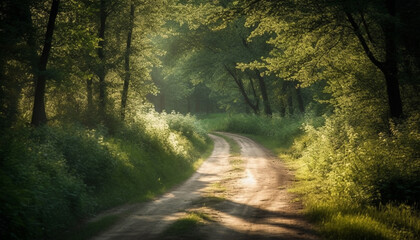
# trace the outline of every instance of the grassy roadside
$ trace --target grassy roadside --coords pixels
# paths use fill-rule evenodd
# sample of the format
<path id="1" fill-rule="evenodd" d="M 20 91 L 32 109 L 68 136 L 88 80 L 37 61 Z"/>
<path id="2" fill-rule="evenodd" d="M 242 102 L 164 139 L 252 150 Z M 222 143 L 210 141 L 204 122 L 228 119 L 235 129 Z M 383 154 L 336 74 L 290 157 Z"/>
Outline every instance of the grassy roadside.
<path id="1" fill-rule="evenodd" d="M 252 138 L 286 162 L 287 166 L 294 171 L 297 180 L 293 188 L 289 190 L 300 195 L 305 207 L 305 213 L 325 239 L 406 239 L 411 240 L 420 239 L 420 217 L 418 205 L 412 203 L 419 200 L 418 175 L 418 148 L 416 144 L 417 134 L 414 126 L 416 118 L 407 121 L 394 130 L 394 135 L 378 134 L 370 128 L 362 124 L 351 125 L 338 116 L 315 117 L 311 115 L 305 116 L 295 116 L 283 118 L 276 116 L 269 118 L 261 116 L 238 114 L 226 115 L 214 114 L 200 117 L 202 124 L 210 131 L 222 131 L 236 133 Z"/>
<path id="2" fill-rule="evenodd" d="M 382 239 L 386 240 L 399 239 L 419 239 L 420 233 L 420 216 L 411 207 L 402 205 L 398 206 L 394 206 L 390 204 L 377 207 L 371 206 L 365 206 L 354 204 L 343 204 L 340 200 L 324 202 L 318 200 L 323 196 L 315 195 L 310 196 L 306 195 L 306 190 L 314 188 L 311 181 L 306 168 L 306 163 L 294 157 L 293 146 L 281 144 L 276 138 L 258 135 L 244 134 L 273 152 L 278 157 L 286 161 L 287 165 L 294 171 L 298 180 L 294 188 L 289 190 L 301 195 L 305 206 L 305 213 L 310 220 L 315 224 L 318 230 L 325 239 L 341 239 L 345 240 L 364 239 Z"/>
<path id="3" fill-rule="evenodd" d="M 212 144 L 204 129 L 199 125 L 194 117 L 189 115 L 157 113 L 151 111 L 140 115 L 128 123 L 117 122 L 111 127 L 98 126 L 91 128 L 75 123 L 57 123 L 35 129 L 24 125 L 5 131 L 0 139 L 0 157 L 1 161 L 0 180 L 0 239 L 63 239 L 63 235 L 74 236 L 74 239 L 83 239 L 118 221 L 118 216 L 111 216 L 89 224 L 82 224 L 86 220 L 105 210 L 128 204 L 144 201 L 162 193 L 189 177 L 199 165 L 211 152 Z"/>
<path id="4" fill-rule="evenodd" d="M 87 221 L 68 232 L 61 238 L 67 240 L 87 240 L 108 229 L 126 216 L 128 216 L 132 210 L 128 209 L 124 211 L 117 214 L 104 215 L 104 216 L 94 221 Z M 200 158 L 199 158 L 191 164 L 192 168 L 185 173 L 179 176 L 173 181 L 169 183 L 166 183 L 164 188 L 160 188 L 148 192 L 130 201 L 132 203 L 138 203 L 147 201 L 155 197 L 164 193 L 169 189 L 190 177 L 194 172 L 194 171 L 198 169 L 205 159 L 209 157 L 213 151 L 214 145 L 213 141 L 208 141 L 207 146 L 202 153 Z M 191 219 L 195 219 L 194 217 Z"/>

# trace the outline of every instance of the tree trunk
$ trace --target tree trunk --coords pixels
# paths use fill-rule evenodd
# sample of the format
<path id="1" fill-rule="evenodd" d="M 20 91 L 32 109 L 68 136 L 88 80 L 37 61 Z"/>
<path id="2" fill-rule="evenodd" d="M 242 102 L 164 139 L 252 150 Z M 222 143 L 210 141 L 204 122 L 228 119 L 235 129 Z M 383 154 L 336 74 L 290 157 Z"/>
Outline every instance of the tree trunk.
<path id="1" fill-rule="evenodd" d="M 402 104 L 399 87 L 397 55 L 396 32 L 395 20 L 391 19 L 386 21 L 383 27 L 384 34 L 385 40 L 385 66 L 383 70 L 385 77 L 391 118 L 398 118 L 402 117 L 403 113 L 402 108 Z M 396 16 L 396 0 L 386 0 L 386 7 L 388 12 L 393 18 L 397 17 Z"/>
<path id="2" fill-rule="evenodd" d="M 267 91 L 264 79 L 261 75 L 259 71 L 255 69 L 258 80 L 258 81 L 262 96 L 263 99 L 264 111 L 267 116 L 272 116 L 272 112 L 270 103 L 268 97 Z"/>
<path id="3" fill-rule="evenodd" d="M 45 109 L 45 98 L 46 78 L 45 73 L 51 48 L 54 28 L 55 28 L 55 21 L 58 13 L 60 0 L 53 0 L 50 12 L 44 44 L 38 67 L 38 77 L 35 83 L 35 94 L 33 110 L 31 125 L 35 126 L 44 125 L 47 121 Z"/>
<path id="4" fill-rule="evenodd" d="M 88 77 L 90 78 L 86 80 L 87 101 L 87 106 L 86 117 L 87 123 L 90 127 L 94 123 L 94 119 L 93 114 L 94 114 L 93 97 L 93 86 L 92 88 L 93 82 L 93 77 Z"/>
<path id="5" fill-rule="evenodd" d="M 382 62 L 375 58 L 366 41 L 358 25 L 350 12 L 345 12 L 348 20 L 353 28 L 354 32 L 362 46 L 362 47 L 370 61 L 383 73 L 386 81 L 386 86 L 390 116 L 392 118 L 400 118 L 403 116 L 401 96 L 400 98 L 397 59 L 397 50 L 396 37 L 397 33 L 395 24 L 396 24 L 396 0 L 386 0 L 385 6 L 388 12 L 393 19 L 386 19 L 382 25 L 382 29 L 384 33 L 385 43 L 385 62 Z"/>
<path id="6" fill-rule="evenodd" d="M 300 112 L 303 113 L 304 113 L 305 110 L 304 105 L 303 99 L 301 91 L 301 88 L 299 86 L 295 86 L 296 88 L 296 94 L 298 106 Z"/>
<path id="7" fill-rule="evenodd" d="M 257 94 L 254 84 L 252 77 L 249 75 L 248 75 L 250 83 L 251 88 L 255 101 L 255 105 L 259 112 L 259 96 Z"/>
<path id="8" fill-rule="evenodd" d="M 226 70 L 232 77 L 237 85 L 240 92 L 243 97 L 246 104 L 253 110 L 255 114 L 258 114 L 259 110 L 256 105 L 255 106 L 249 98 L 246 92 L 243 84 L 242 79 L 239 78 L 235 72 L 225 65 L 224 66 Z"/>
<path id="9" fill-rule="evenodd" d="M 122 93 L 121 102 L 121 119 L 124 120 L 125 118 L 126 103 L 127 103 L 129 84 L 131 75 L 130 68 L 130 60 L 131 48 L 132 34 L 134 26 L 134 17 L 135 7 L 133 1 L 131 1 L 130 10 L 129 28 L 128 30 L 126 46 L 125 61 L 125 75 Z"/>
<path id="10" fill-rule="evenodd" d="M 290 116 L 291 115 L 295 114 L 294 113 L 293 100 L 293 96 L 291 91 L 290 90 L 287 98 L 287 103 Z"/>
<path id="11" fill-rule="evenodd" d="M 107 18 L 106 7 L 106 0 L 101 0 L 100 3 L 100 23 L 98 36 L 100 40 L 99 39 L 98 46 L 98 56 L 100 61 L 99 70 L 98 68 L 99 88 L 99 107 L 98 105 L 99 114 L 103 117 L 105 116 L 106 108 L 106 86 L 105 79 L 106 75 L 105 58 L 104 52 L 105 40 L 106 18 Z"/>

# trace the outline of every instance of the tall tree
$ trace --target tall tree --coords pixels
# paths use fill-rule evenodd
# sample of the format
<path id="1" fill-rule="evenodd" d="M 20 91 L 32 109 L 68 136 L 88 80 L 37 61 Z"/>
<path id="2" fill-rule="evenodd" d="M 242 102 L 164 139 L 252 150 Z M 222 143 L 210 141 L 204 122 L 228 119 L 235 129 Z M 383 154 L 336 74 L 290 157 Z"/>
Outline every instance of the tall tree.
<path id="1" fill-rule="evenodd" d="M 402 117 L 403 113 L 398 74 L 398 66 L 397 59 L 398 59 L 396 38 L 397 34 L 396 25 L 396 16 L 397 18 L 396 4 L 396 0 L 385 0 L 385 7 L 388 17 L 380 23 L 383 32 L 384 40 L 385 61 L 381 61 L 376 58 L 372 52 L 367 42 L 360 29 L 359 25 L 354 18 L 351 12 L 346 11 L 346 15 L 362 47 L 370 61 L 383 73 L 386 81 L 386 86 L 390 115 L 393 118 L 398 118 Z M 369 31 L 366 31 L 368 38 L 370 37 Z"/>
<path id="2" fill-rule="evenodd" d="M 127 101 L 129 86 L 131 74 L 130 69 L 130 58 L 131 50 L 132 34 L 134 26 L 134 20 L 135 6 L 133 0 L 131 0 L 130 7 L 129 24 L 127 33 L 126 48 L 126 52 L 124 58 L 124 63 L 125 61 L 124 68 L 125 72 L 124 81 L 121 99 L 121 110 L 120 116 L 121 114 L 121 119 L 124 120 L 125 118 L 125 114 Z"/>
<path id="3" fill-rule="evenodd" d="M 252 109 L 255 114 L 259 114 L 259 110 L 258 101 L 257 101 L 254 103 L 249 97 L 246 91 L 242 78 L 238 75 L 237 70 L 237 69 L 224 65 L 225 69 L 230 75 L 236 84 L 239 90 L 244 99 L 244 102 Z"/>
<path id="4" fill-rule="evenodd" d="M 260 72 L 258 71 L 260 70 L 255 70 L 262 96 L 264 107 L 264 111 L 267 116 L 272 116 L 272 112 L 270 103 L 264 78 L 262 77 Z"/>
<path id="5" fill-rule="evenodd" d="M 98 36 L 99 40 L 97 53 L 100 62 L 99 63 L 97 74 L 99 79 L 99 101 L 98 108 L 100 116 L 103 118 L 105 114 L 106 110 L 106 84 L 105 80 L 107 72 L 106 66 L 106 62 L 104 50 L 105 46 L 105 36 L 106 26 L 108 14 L 108 0 L 100 0 L 99 13 L 99 27 Z"/>
<path id="6" fill-rule="evenodd" d="M 60 0 L 53 0 L 52 3 L 49 16 L 43 49 L 40 58 L 38 67 L 37 78 L 35 82 L 35 94 L 31 125 L 38 126 L 46 123 L 47 119 L 45 109 L 45 99 L 46 77 L 46 68 L 48 61 L 52 44 L 53 34 L 54 31 L 56 18 L 59 10 L 59 6 Z"/>

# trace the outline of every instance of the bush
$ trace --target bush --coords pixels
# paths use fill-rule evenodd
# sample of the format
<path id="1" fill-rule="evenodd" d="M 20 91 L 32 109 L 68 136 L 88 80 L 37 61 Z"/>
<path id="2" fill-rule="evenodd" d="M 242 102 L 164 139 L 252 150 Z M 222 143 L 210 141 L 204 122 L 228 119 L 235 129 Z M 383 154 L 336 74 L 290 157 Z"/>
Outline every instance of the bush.
<path id="1" fill-rule="evenodd" d="M 324 126 L 317 128 L 306 126 L 307 137 L 295 143 L 295 151 L 301 153 L 297 158 L 305 163 L 307 170 L 306 175 L 310 175 L 314 186 L 323 186 L 314 190 L 315 194 L 322 190 L 321 196 L 365 204 L 384 204 L 392 202 L 414 204 L 419 198 L 420 161 L 418 157 L 419 141 L 419 129 L 413 126 L 417 120 L 411 118 L 397 127 L 393 127 L 391 133 L 378 133 L 350 125 L 338 117 L 329 117 Z"/>
<path id="2" fill-rule="evenodd" d="M 116 124 L 112 135 L 103 128 L 89 129 L 76 125 L 46 126 L 37 128 L 19 127 L 3 132 L 0 142 L 0 221 L 0 239 L 56 239 L 58 233 L 80 220 L 91 215 L 100 210 L 131 201 L 145 200 L 188 177 L 194 171 L 194 164 L 204 150 L 209 149 L 208 138 L 193 117 L 176 114 L 158 114 L 154 112 L 148 112 L 140 115 L 129 124 Z"/>
<path id="3" fill-rule="evenodd" d="M 76 219 L 84 216 L 92 210 L 93 203 L 87 193 L 86 185 L 79 179 L 71 174 L 61 153 L 49 142 L 39 142 L 33 138 L 39 133 L 36 129 L 30 135 L 28 129 L 22 129 L 16 132 L 6 134 L 1 146 L 2 163 L 0 174 L 1 183 L 0 212 L 0 227 L 2 239 L 43 239 L 51 237 L 58 231 L 63 229 L 70 223 L 74 223 Z"/>

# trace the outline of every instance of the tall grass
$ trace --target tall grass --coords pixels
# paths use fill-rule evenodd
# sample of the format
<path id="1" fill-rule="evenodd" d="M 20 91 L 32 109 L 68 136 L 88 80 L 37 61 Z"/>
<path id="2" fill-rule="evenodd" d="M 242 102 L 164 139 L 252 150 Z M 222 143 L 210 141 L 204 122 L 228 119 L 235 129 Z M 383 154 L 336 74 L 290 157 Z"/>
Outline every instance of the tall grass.
<path id="1" fill-rule="evenodd" d="M 120 124 L 110 133 L 103 127 L 88 129 L 80 125 L 62 125 L 46 126 L 35 129 L 22 126 L 3 132 L 0 143 L 0 239 L 55 239 L 58 234 L 82 219 L 91 216 L 101 210 L 123 203 L 141 201 L 160 193 L 189 176 L 194 170 L 197 161 L 205 151 L 209 152 L 211 145 L 204 131 L 196 122 L 195 117 L 176 114 L 158 114 L 154 112 L 141 113 L 128 124 Z"/>
<path id="2" fill-rule="evenodd" d="M 227 114 L 213 114 L 201 119 L 201 125 L 209 131 L 224 131 L 245 134 L 250 134 L 260 136 L 265 136 L 272 137 L 285 146 L 290 146 L 293 142 L 294 137 L 298 136 L 303 133 L 301 126 L 304 120 L 303 116 L 296 116 L 282 117 L 275 115 L 272 117 L 268 117 L 255 115 L 239 114 L 225 115 Z"/>

